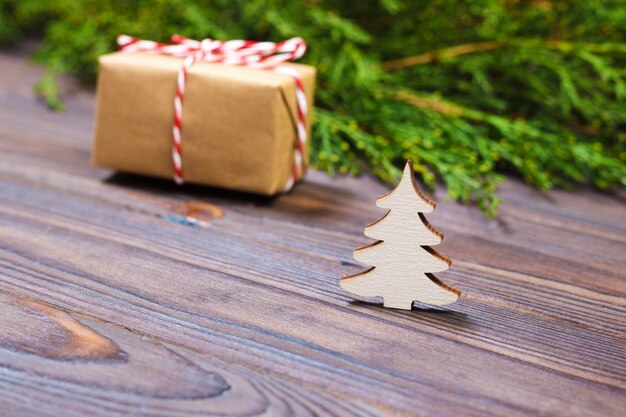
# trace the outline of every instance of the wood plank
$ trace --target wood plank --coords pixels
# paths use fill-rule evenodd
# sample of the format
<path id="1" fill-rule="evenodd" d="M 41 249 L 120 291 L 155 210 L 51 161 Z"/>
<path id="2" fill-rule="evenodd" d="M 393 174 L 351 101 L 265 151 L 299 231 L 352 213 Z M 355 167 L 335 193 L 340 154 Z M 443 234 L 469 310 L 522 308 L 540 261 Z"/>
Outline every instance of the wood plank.
<path id="1" fill-rule="evenodd" d="M 36 301 L 0 293 L 0 370 L 0 389 L 2 393 L 2 416 L 12 410 L 17 415 L 81 416 L 86 415 L 118 416 L 139 415 L 177 416 L 198 414 L 205 415 L 249 416 L 262 415 L 293 416 L 310 416 L 324 414 L 330 409 L 337 410 L 341 415 L 370 416 L 378 413 L 373 405 L 357 404 L 345 398 L 339 399 L 328 393 L 297 386 L 274 375 L 270 376 L 214 357 L 133 333 L 126 329 L 82 316 L 75 315 Z M 31 398 L 28 403 L 23 400 L 25 395 Z"/>
<path id="2" fill-rule="evenodd" d="M 398 325 L 389 318 L 399 315 L 361 304 L 345 304 L 341 310 L 327 298 L 315 301 L 316 293 L 296 280 L 299 274 L 313 286 L 317 278 L 326 277 L 318 285 L 327 286 L 328 271 L 341 269 L 341 264 L 324 264 L 300 251 L 296 259 L 291 253 L 278 254 L 274 248 L 241 239 L 231 240 L 224 230 L 197 230 L 152 218 L 146 228 L 139 213 L 111 222 L 115 212 L 108 207 L 73 203 L 70 198 L 55 203 L 55 209 L 31 215 L 35 207 L 50 207 L 56 195 L 36 190 L 48 198 L 36 199 L 36 194 L 23 194 L 33 206 L 5 214 L 2 236 L 12 236 L 11 253 L 4 253 L 2 288 L 14 293 L 35 293 L 39 298 L 150 334 L 164 322 L 183 327 L 165 337 L 198 349 L 204 349 L 312 383 L 355 395 L 361 391 L 373 396 L 371 380 L 415 392 L 423 385 L 437 388 L 430 401 L 439 402 L 444 391 L 447 400 L 470 386 L 479 404 L 491 397 L 498 386 L 517 385 L 527 399 L 557 384 L 564 390 L 563 404 L 575 405 L 573 381 L 555 377 L 551 372 L 540 372 L 531 366 L 517 364 L 514 379 L 502 371 L 513 366 L 508 356 L 601 384 L 624 388 L 623 340 L 571 327 L 557 320 L 550 326 L 532 316 L 491 306 L 461 302 L 453 323 L 446 323 L 446 315 L 410 316 Z M 404 397 L 393 399 L 393 404 L 408 411 L 417 406 Z M 521 381 L 539 373 L 546 384 L 522 385 Z M 504 330 L 517 321 L 520 330 L 506 341 Z M 432 358 L 431 367 L 413 360 L 422 354 Z M 475 378 L 474 382 L 458 379 L 458 369 Z M 480 349 L 471 352 L 471 362 L 463 342 Z M 520 407 L 518 391 L 507 400 Z M 383 335 L 398 335 L 390 344 Z M 529 344 L 540 334 L 538 347 Z M 511 395 L 516 391 L 498 392 L 498 396 Z M 435 320 L 443 329 L 437 329 L 428 319 Z M 450 369 L 441 370 L 441 363 L 449 363 Z M 327 270 L 312 273 L 313 266 Z M 589 363 L 588 356 L 597 356 L 598 360 Z M 95 227 L 85 222 L 96 218 Z M 491 363 L 494 368 L 484 369 L 484 363 Z M 126 267 L 132 258 L 133 271 Z M 45 233 L 33 241 L 39 230 Z M 472 328 L 479 334 L 472 340 Z M 416 356 L 402 355 L 409 350 Z M 363 329 L 355 335 L 353 328 Z"/>
<path id="3" fill-rule="evenodd" d="M 512 285 L 521 290 L 520 286 L 525 286 L 524 297 L 532 297 L 536 302 L 527 307 L 545 313 L 565 317 L 584 325 L 595 325 L 599 328 L 610 326 L 619 333 L 625 317 L 606 307 L 605 302 L 621 302 L 621 297 L 608 297 L 594 288 L 587 289 L 566 283 L 554 282 L 557 275 L 545 275 L 545 270 L 563 271 L 562 265 L 574 271 L 571 276 L 578 277 L 581 270 L 585 271 L 585 285 L 589 286 L 613 276 L 613 291 L 622 292 L 623 282 L 618 274 L 591 268 L 579 261 L 564 260 L 551 254 L 548 258 L 541 250 L 531 247 L 520 249 L 516 246 L 500 244 L 494 253 L 493 243 L 484 239 L 464 225 L 464 216 L 448 215 L 444 222 L 451 231 L 452 237 L 444 242 L 442 251 L 454 257 L 455 262 L 450 273 L 461 276 L 473 276 L 480 285 L 476 287 L 473 280 L 469 280 L 464 284 L 493 295 L 500 287 L 502 283 L 490 276 L 482 280 L 485 271 L 513 279 Z M 198 204 L 217 203 L 227 211 L 229 216 L 238 216 L 234 226 L 226 226 L 226 230 L 231 233 L 237 230 L 244 237 L 248 228 L 254 228 L 262 241 L 293 249 L 297 248 L 305 252 L 312 252 L 327 259 L 338 259 L 346 265 L 354 265 L 354 271 L 359 270 L 350 257 L 351 249 L 366 241 L 356 234 L 340 233 L 336 229 L 317 227 L 315 233 L 309 234 L 303 239 L 301 235 L 308 228 L 300 223 L 291 221 L 285 226 L 284 221 L 269 208 L 256 205 L 252 211 L 247 201 L 240 202 L 214 198 L 197 201 L 195 195 L 188 196 L 192 199 L 186 201 L 186 194 L 166 194 L 161 190 L 150 190 L 150 194 L 142 194 L 133 189 L 116 187 L 106 184 L 94 183 L 71 174 L 60 175 L 48 169 L 43 170 L 27 160 L 23 160 L 7 168 L 5 175 L 19 170 L 19 180 L 69 193 L 78 193 L 103 204 L 121 205 L 133 211 L 164 217 L 169 213 L 176 213 L 182 205 L 194 202 Z M 538 266 L 529 274 L 509 273 L 521 255 L 526 257 L 531 265 Z M 512 290 L 507 292 L 498 291 L 498 297 L 520 304 L 528 304 L 519 291 Z M 554 303 L 554 293 L 561 304 L 558 311 L 551 306 L 550 300 Z M 559 235 L 559 229 L 549 229 L 550 236 Z M 522 230 L 529 226 L 525 223 L 514 226 Z M 572 241 L 572 236 L 564 235 L 563 242 Z M 272 232 L 276 228 L 281 228 L 281 234 L 277 235 Z M 542 291 L 533 291 L 536 285 L 543 287 Z M 472 248 L 469 259 L 467 248 Z M 583 299 L 576 294 L 586 294 Z M 309 216 L 300 216 L 305 221 Z M 476 275 L 477 268 L 482 274 Z M 269 213 L 260 215 L 259 211 Z"/>

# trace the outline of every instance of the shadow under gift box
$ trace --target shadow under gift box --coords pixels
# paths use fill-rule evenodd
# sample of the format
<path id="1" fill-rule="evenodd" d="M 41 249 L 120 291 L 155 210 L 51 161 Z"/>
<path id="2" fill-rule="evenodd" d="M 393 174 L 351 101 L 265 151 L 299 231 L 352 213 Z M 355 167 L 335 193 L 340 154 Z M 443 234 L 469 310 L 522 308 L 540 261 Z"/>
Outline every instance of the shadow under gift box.
<path id="1" fill-rule="evenodd" d="M 239 66 L 198 62 L 189 68 L 183 104 L 181 145 L 183 175 L 186 182 L 194 183 L 266 195 L 274 195 L 282 190 L 293 170 L 294 152 L 297 140 L 296 126 L 297 114 L 295 82 L 291 77 L 268 70 L 250 68 Z M 172 129 L 177 76 L 182 64 L 181 58 L 145 53 L 115 53 L 101 56 L 97 90 L 97 102 L 93 161 L 94 165 L 134 173 L 166 178 L 173 177 L 172 152 Z M 287 63 L 282 65 L 293 68 L 300 73 L 308 104 L 307 130 L 309 137 L 315 79 L 315 68 L 299 64 Z M 308 164 L 310 139 L 304 149 L 304 167 Z"/>

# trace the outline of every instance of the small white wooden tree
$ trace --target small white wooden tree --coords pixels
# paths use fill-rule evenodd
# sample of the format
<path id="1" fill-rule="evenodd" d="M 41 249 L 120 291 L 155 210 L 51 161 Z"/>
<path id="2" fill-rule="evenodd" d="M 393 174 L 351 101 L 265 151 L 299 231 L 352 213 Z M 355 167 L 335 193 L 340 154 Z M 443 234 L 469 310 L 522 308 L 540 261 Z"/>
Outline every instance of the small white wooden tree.
<path id="1" fill-rule="evenodd" d="M 377 199 L 376 205 L 389 210 L 383 218 L 365 228 L 365 235 L 379 240 L 373 244 L 357 249 L 354 253 L 354 259 L 360 262 L 375 266 L 364 272 L 342 278 L 340 284 L 343 289 L 361 296 L 382 296 L 386 307 L 411 310 L 414 300 L 433 305 L 443 305 L 451 303 L 458 299 L 460 292 L 437 279 L 432 273 L 447 270 L 451 263 L 449 259 L 433 250 L 428 246 L 439 244 L 444 235 L 430 225 L 422 213 L 432 212 L 436 205 L 421 193 L 415 181 L 411 162 L 407 161 L 400 184 L 389 193 Z"/>

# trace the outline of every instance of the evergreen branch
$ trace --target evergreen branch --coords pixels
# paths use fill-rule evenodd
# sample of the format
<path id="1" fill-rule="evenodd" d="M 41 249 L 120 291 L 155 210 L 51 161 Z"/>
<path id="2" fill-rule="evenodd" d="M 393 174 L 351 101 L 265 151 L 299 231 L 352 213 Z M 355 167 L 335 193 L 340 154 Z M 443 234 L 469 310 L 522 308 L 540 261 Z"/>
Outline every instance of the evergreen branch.
<path id="1" fill-rule="evenodd" d="M 396 99 L 403 101 L 417 107 L 426 108 L 445 115 L 458 116 L 462 114 L 462 109 L 453 104 L 437 99 L 431 97 L 416 95 L 416 94 L 406 90 L 400 90 L 394 94 Z"/>
<path id="2" fill-rule="evenodd" d="M 384 62 L 382 66 L 384 71 L 392 71 L 419 65 L 427 64 L 446 59 L 457 57 L 462 55 L 490 51 L 503 48 L 510 44 L 506 42 L 496 41 L 488 41 L 484 42 L 480 42 L 464 44 L 441 49 L 434 51 Z"/>
<path id="3" fill-rule="evenodd" d="M 383 70 L 388 72 L 415 66 L 429 64 L 447 59 L 454 58 L 463 55 L 499 50 L 510 46 L 530 48 L 544 47 L 550 49 L 557 49 L 567 53 L 577 48 L 591 52 L 602 53 L 618 52 L 619 53 L 626 53 L 626 45 L 610 43 L 604 44 L 599 44 L 584 42 L 573 42 L 553 40 L 512 39 L 508 41 L 493 41 L 477 42 L 458 45 L 420 54 L 392 60 L 384 62 L 382 65 Z"/>

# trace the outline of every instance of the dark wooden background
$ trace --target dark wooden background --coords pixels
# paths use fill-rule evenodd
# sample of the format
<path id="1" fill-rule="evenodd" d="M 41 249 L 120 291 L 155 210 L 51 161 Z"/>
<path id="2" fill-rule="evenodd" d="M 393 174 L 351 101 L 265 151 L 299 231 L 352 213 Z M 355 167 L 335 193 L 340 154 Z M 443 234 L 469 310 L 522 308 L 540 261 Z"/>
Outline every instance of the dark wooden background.
<path id="1" fill-rule="evenodd" d="M 371 179 L 330 178 L 314 171 L 292 194 L 273 200 L 119 174 L 89 166 L 94 95 L 66 79 L 67 112 L 52 113 L 32 96 L 32 85 L 42 74 L 18 53 L 3 53 L 0 64 L 0 416 L 182 416 L 331 415 L 508 416 L 626 416 L 626 211 L 623 199 L 586 190 L 539 192 L 511 180 L 500 187 L 505 201 L 497 220 L 487 222 L 476 208 L 443 202 L 443 192 L 436 193 L 440 204 L 428 220 L 447 236 L 437 249 L 453 259 L 452 268 L 438 276 L 463 291 L 465 296 L 445 310 L 395 311 L 354 299 L 338 287 L 338 277 L 362 270 L 350 257 L 354 248 L 369 242 L 362 234 L 363 227 L 384 214 L 373 202 L 386 188 Z M 180 223 L 180 216 L 189 212 L 204 222 L 194 226 Z"/>

